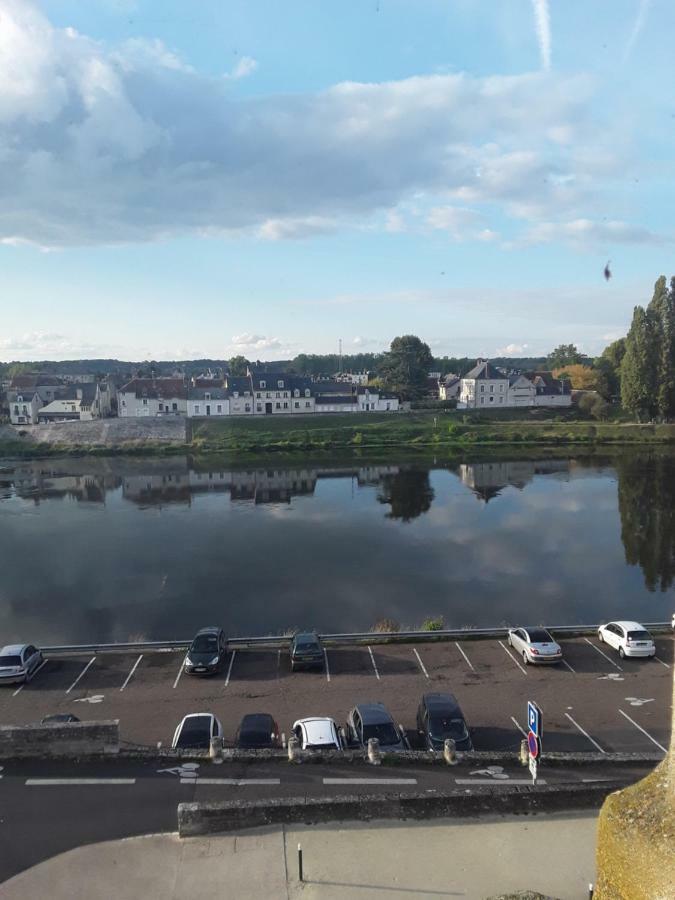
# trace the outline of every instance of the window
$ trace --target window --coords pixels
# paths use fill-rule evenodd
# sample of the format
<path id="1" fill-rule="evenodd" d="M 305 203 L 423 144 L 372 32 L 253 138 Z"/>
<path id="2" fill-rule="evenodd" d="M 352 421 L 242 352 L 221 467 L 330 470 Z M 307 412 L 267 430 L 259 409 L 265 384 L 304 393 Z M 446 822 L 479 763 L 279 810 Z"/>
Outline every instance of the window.
<path id="1" fill-rule="evenodd" d="M 205 392 L 205 400 L 211 400 L 211 394 L 207 392 L 206 394 Z"/>
<path id="2" fill-rule="evenodd" d="M 503 403 L 504 402 L 504 398 L 502 397 L 500 397 L 499 400 L 500 403 Z"/>
<path id="3" fill-rule="evenodd" d="M 494 385 L 490 385 L 490 393 L 493 393 L 494 391 Z"/>
<path id="4" fill-rule="evenodd" d="M 124 407 L 126 407 L 126 403 L 125 399 L 122 399 L 122 401 L 121 405 Z"/>
<path id="5" fill-rule="evenodd" d="M 504 384 L 500 384 L 500 392 L 503 392 L 504 390 Z"/>
<path id="6" fill-rule="evenodd" d="M 489 399 L 489 400 L 491 403 L 494 402 L 494 396 L 490 396 Z"/>
<path id="7" fill-rule="evenodd" d="M 19 409 L 18 405 L 15 405 L 14 408 L 14 414 L 18 415 L 19 411 Z"/>
<path id="8" fill-rule="evenodd" d="M 482 405 L 483 403 L 484 405 L 485 400 L 484 396 L 483 398 L 482 396 L 480 401 Z"/>
<path id="9" fill-rule="evenodd" d="M 163 411 L 163 407 L 164 408 L 162 403 L 159 403 L 159 411 Z"/>
<path id="10" fill-rule="evenodd" d="M 261 394 L 262 393 L 258 392 L 256 394 L 256 399 L 261 399 Z"/>
<path id="11" fill-rule="evenodd" d="M 276 394 L 276 398 L 279 399 L 281 395 L 280 392 L 277 391 Z"/>
<path id="12" fill-rule="evenodd" d="M 178 405 L 175 401 L 173 404 L 172 402 L 172 409 L 173 411 L 177 411 L 178 409 Z"/>
<path id="13" fill-rule="evenodd" d="M 299 402 L 295 402 L 294 405 L 294 406 L 297 410 L 300 406 Z"/>
<path id="14" fill-rule="evenodd" d="M 293 393 L 296 398 L 300 396 L 300 391 L 297 389 L 295 389 Z"/>
<path id="15" fill-rule="evenodd" d="M 279 380 L 278 383 L 277 382 L 279 388 L 283 388 L 284 387 L 284 383 L 283 380 Z"/>
<path id="16" fill-rule="evenodd" d="M 266 399 L 270 399 L 271 398 L 271 394 L 272 393 L 268 392 L 266 394 Z"/>
<path id="17" fill-rule="evenodd" d="M 250 403 L 246 403 L 245 406 L 245 412 L 250 413 L 251 411 L 251 405 Z"/>
<path id="18" fill-rule="evenodd" d="M 217 413 L 222 413 L 222 406 L 223 405 L 219 404 L 217 406 Z"/>
<path id="19" fill-rule="evenodd" d="M 256 403 L 256 411 L 258 412 L 262 412 L 262 406 L 259 402 L 257 405 Z"/>
<path id="20" fill-rule="evenodd" d="M 306 400 L 305 405 L 306 408 L 311 407 L 311 402 Z"/>
<path id="21" fill-rule="evenodd" d="M 143 398 L 143 405 L 146 406 L 148 405 L 148 401 L 147 398 Z"/>
<path id="22" fill-rule="evenodd" d="M 239 394 L 238 391 L 234 391 L 233 393 L 233 397 L 236 398 L 238 398 Z"/>
<path id="23" fill-rule="evenodd" d="M 482 394 L 485 390 L 485 386 L 483 385 L 482 384 L 480 389 Z"/>
<path id="24" fill-rule="evenodd" d="M 266 387 L 266 381 L 262 380 L 260 382 L 260 387 L 261 389 L 265 389 Z"/>
<path id="25" fill-rule="evenodd" d="M 275 407 L 276 409 L 280 409 L 281 407 L 281 406 L 280 402 L 276 402 Z"/>
<path id="26" fill-rule="evenodd" d="M 305 389 L 305 397 L 309 397 L 311 396 L 310 391 L 309 389 Z"/>
<path id="27" fill-rule="evenodd" d="M 288 402 L 284 402 L 283 404 L 283 408 L 286 409 L 288 409 Z"/>

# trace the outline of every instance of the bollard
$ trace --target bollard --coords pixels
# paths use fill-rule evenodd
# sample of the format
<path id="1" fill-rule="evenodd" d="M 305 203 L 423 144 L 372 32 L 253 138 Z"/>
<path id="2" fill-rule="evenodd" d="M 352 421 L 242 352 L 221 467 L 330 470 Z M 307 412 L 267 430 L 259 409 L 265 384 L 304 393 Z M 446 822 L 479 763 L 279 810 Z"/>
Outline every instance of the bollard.
<path id="1" fill-rule="evenodd" d="M 223 737 L 214 737 L 210 739 L 209 754 L 212 763 L 217 764 L 221 764 L 223 761 Z"/>
<path id="2" fill-rule="evenodd" d="M 445 761 L 448 765 L 457 765 L 456 746 L 454 739 L 444 739 L 444 749 L 443 753 Z"/>
<path id="3" fill-rule="evenodd" d="M 381 765 L 381 754 L 379 746 L 379 740 L 376 738 L 370 738 L 368 741 L 367 754 L 369 763 L 373 765 Z"/>
<path id="4" fill-rule="evenodd" d="M 523 766 L 527 766 L 529 762 L 529 751 L 528 744 L 527 740 L 522 740 L 520 744 L 520 764 Z"/>
<path id="5" fill-rule="evenodd" d="M 304 878 L 303 877 L 303 857 L 301 845 L 302 844 L 298 843 L 298 873 L 299 881 L 303 882 Z"/>
<path id="6" fill-rule="evenodd" d="M 295 762 L 297 763 L 301 761 L 300 752 L 300 744 L 298 738 L 294 737 L 290 737 L 288 741 L 288 760 L 291 762 Z"/>
<path id="7" fill-rule="evenodd" d="M 590 882 L 589 885 L 588 900 L 593 900 L 594 889 L 594 885 Z"/>

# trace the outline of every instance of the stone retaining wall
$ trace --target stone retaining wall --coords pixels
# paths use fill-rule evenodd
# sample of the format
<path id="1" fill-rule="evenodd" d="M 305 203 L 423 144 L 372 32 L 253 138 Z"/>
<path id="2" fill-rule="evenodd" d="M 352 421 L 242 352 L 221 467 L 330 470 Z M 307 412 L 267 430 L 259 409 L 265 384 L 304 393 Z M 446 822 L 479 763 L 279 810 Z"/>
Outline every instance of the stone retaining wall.
<path id="1" fill-rule="evenodd" d="M 96 722 L 60 723 L 41 725 L 9 726 L 0 726 L 0 759 L 34 758 L 77 758 L 87 756 L 113 755 L 119 752 L 119 720 Z"/>
<path id="2" fill-rule="evenodd" d="M 186 443 L 186 421 L 184 417 L 173 416 L 164 418 L 112 418 L 87 421 L 58 422 L 29 426 L 8 426 L 4 428 L 2 437 L 6 440 L 20 441 L 29 444 L 55 444 L 67 446 L 99 446 L 142 445 L 146 443 Z"/>

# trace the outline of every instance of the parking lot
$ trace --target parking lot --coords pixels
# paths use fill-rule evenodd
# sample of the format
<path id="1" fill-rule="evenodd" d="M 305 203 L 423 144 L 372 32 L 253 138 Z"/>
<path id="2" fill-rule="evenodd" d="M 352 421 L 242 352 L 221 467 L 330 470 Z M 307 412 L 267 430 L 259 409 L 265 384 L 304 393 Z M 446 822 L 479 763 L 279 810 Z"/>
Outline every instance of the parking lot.
<path id="1" fill-rule="evenodd" d="M 665 752 L 670 740 L 672 690 L 673 638 L 668 635 L 656 638 L 656 659 L 623 660 L 594 637 L 562 640 L 564 664 L 538 668 L 524 665 L 502 639 L 327 648 L 325 672 L 291 672 L 287 650 L 237 650 L 229 652 L 220 673 L 209 677 L 186 676 L 182 671 L 184 653 L 172 651 L 50 656 L 27 685 L 0 688 L 0 721 L 4 724 L 33 724 L 49 713 L 72 712 L 81 719 L 119 719 L 123 741 L 152 747 L 169 745 L 176 725 L 187 713 L 211 711 L 222 721 L 226 740 L 232 741 L 242 715 L 252 712 L 269 712 L 287 736 L 296 718 L 330 715 L 343 724 L 350 708 L 360 702 L 382 700 L 406 730 L 415 748 L 415 714 L 421 695 L 427 691 L 453 691 L 462 707 L 477 750 L 516 750 L 524 734 L 526 702 L 534 699 L 544 711 L 544 751 Z"/>

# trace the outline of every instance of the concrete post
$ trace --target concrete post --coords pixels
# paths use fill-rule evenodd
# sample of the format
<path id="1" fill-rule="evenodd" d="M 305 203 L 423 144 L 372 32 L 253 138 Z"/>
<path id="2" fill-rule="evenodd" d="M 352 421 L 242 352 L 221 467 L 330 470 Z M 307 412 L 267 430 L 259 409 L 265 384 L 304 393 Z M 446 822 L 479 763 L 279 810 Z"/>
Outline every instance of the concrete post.
<path id="1" fill-rule="evenodd" d="M 529 762 L 529 749 L 527 740 L 521 740 L 520 745 L 520 764 L 523 766 L 528 766 Z"/>
<path id="2" fill-rule="evenodd" d="M 297 763 L 301 762 L 300 751 L 300 743 L 297 737 L 291 736 L 288 741 L 288 761 Z"/>
<path id="3" fill-rule="evenodd" d="M 381 754 L 379 744 L 379 740 L 376 738 L 370 738 L 368 741 L 367 753 L 369 763 L 373 765 L 381 765 Z"/>
<path id="4" fill-rule="evenodd" d="M 213 737 L 210 742 L 209 755 L 212 763 L 217 764 L 221 764 L 223 761 L 223 737 Z"/>
<path id="5" fill-rule="evenodd" d="M 456 746 L 454 739 L 444 739 L 444 749 L 443 753 L 445 761 L 448 765 L 457 765 Z"/>

